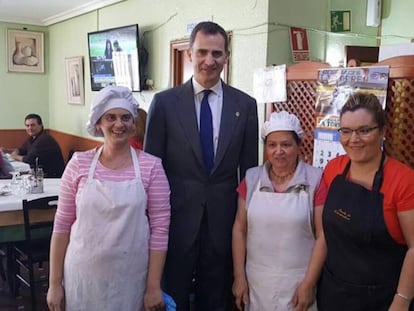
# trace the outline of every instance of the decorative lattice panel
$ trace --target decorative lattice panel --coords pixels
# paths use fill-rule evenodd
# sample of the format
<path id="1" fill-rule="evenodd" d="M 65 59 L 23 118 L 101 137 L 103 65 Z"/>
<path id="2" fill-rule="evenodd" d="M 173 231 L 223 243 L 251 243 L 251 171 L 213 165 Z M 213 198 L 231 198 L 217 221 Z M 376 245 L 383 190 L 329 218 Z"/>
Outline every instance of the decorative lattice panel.
<path id="1" fill-rule="evenodd" d="M 287 102 L 279 102 L 274 104 L 274 111 L 278 111 L 285 110 L 296 115 L 300 119 L 301 125 L 305 133 L 301 148 L 301 156 L 302 160 L 312 165 L 313 155 L 314 133 L 315 125 L 315 121 L 314 117 L 315 113 L 316 87 L 316 81 L 288 81 L 287 86 Z"/>
<path id="2" fill-rule="evenodd" d="M 386 119 L 385 149 L 387 153 L 402 162 L 414 168 L 414 133 L 413 129 L 414 125 L 414 79 L 390 79 L 387 96 Z"/>
<path id="3" fill-rule="evenodd" d="M 414 168 L 414 79 L 390 79 L 387 97 L 385 148 L 386 152 L 398 160 Z M 301 148 L 301 158 L 307 163 L 312 164 L 313 154 L 315 119 L 316 81 L 288 81 L 287 88 L 288 101 L 284 102 L 275 103 L 273 109 L 276 111 L 286 110 L 297 115 L 301 122 L 302 127 L 305 133 Z"/>
<path id="4" fill-rule="evenodd" d="M 391 58 L 376 64 L 377 66 L 390 66 L 390 75 L 387 95 L 385 147 L 386 153 L 413 168 L 414 166 L 414 55 L 409 55 Z M 314 138 L 315 120 L 316 82 L 318 69 L 330 67 L 326 63 L 307 62 L 290 65 L 287 71 L 287 102 L 274 103 L 271 110 L 278 111 L 285 110 L 295 114 L 299 117 L 302 127 L 305 132 L 305 136 L 301 148 L 301 157 L 307 163 L 312 164 Z"/>

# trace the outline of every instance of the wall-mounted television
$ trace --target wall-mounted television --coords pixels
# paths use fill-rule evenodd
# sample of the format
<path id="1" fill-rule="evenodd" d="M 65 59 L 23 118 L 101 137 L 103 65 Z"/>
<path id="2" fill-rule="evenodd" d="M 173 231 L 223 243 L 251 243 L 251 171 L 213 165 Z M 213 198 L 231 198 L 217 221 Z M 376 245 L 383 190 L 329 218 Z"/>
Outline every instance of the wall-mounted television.
<path id="1" fill-rule="evenodd" d="M 91 32 L 88 33 L 88 42 L 91 82 L 91 87 L 92 91 L 97 91 L 109 85 L 117 85 L 129 87 L 133 91 L 141 91 L 141 86 L 139 52 L 139 37 L 138 24 Z"/>

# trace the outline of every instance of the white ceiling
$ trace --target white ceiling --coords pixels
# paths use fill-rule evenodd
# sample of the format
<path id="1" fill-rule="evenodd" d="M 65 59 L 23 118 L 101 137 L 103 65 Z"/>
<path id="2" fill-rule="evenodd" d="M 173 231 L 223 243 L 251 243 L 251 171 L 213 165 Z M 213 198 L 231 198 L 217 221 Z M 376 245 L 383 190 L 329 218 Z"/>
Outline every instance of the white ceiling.
<path id="1" fill-rule="evenodd" d="M 0 0 L 0 21 L 5 22 L 24 24 L 47 26 L 103 7 L 126 0 Z"/>

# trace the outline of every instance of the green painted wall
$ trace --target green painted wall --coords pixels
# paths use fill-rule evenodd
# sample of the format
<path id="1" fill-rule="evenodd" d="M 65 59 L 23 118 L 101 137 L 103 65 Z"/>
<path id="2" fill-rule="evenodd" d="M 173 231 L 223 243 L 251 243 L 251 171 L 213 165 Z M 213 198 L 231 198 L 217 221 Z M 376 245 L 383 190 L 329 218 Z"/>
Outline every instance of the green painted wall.
<path id="1" fill-rule="evenodd" d="M 273 0 L 269 2 L 269 36 L 267 52 L 268 65 L 275 64 L 292 64 L 292 58 L 289 31 L 288 26 L 306 28 L 309 43 L 311 60 L 316 61 L 323 61 L 325 58 L 325 33 L 311 30 L 326 30 L 326 17 L 328 5 L 328 0 L 315 0 L 311 1 L 295 0 Z"/>
<path id="2" fill-rule="evenodd" d="M 333 66 L 344 65 L 345 53 L 345 45 L 370 46 L 378 46 L 377 37 L 376 39 L 380 27 L 366 27 L 366 14 L 367 10 L 366 5 L 367 1 L 355 0 L 349 0 L 345 1 L 341 0 L 330 0 L 330 6 L 328 12 L 329 23 L 328 30 L 330 30 L 330 11 L 351 10 L 351 32 L 334 33 L 328 34 L 326 46 L 326 61 L 333 65 Z M 405 0 L 397 0 L 401 2 Z"/>
<path id="3" fill-rule="evenodd" d="M 27 113 L 34 112 L 41 114 L 47 127 L 81 136 L 89 137 L 85 130 L 85 125 L 89 111 L 91 101 L 95 93 L 90 91 L 89 70 L 87 43 L 87 32 L 136 23 L 140 26 L 141 39 L 149 54 L 149 65 L 145 68 L 146 74 L 155 82 L 155 90 L 133 93 L 144 108 L 148 108 L 154 93 L 170 86 L 170 40 L 189 37 L 186 28 L 188 23 L 209 19 L 218 22 L 227 30 L 233 32 L 231 51 L 230 76 L 230 84 L 252 94 L 252 77 L 255 69 L 271 64 L 292 63 L 288 28 L 279 24 L 304 27 L 321 31 L 308 30 L 312 60 L 330 61 L 335 66 L 343 60 L 344 45 L 377 45 L 377 31 L 382 30 L 382 42 L 408 42 L 414 36 L 410 13 L 414 8 L 413 2 L 409 0 L 383 0 L 383 18 L 381 27 L 365 27 L 366 1 L 354 0 L 315 0 L 311 1 L 293 0 L 268 0 L 262 1 L 240 0 L 216 0 L 206 1 L 180 0 L 129 0 L 47 27 L 41 27 L 0 23 L 0 42 L 6 42 L 6 28 L 22 29 L 24 26 L 33 31 L 43 31 L 45 35 L 45 74 L 7 73 L 6 48 L 0 48 L 0 85 L 1 103 L 0 128 L 22 128 L 23 118 Z M 66 98 L 64 58 L 74 56 L 84 56 L 85 98 L 85 105 L 81 106 L 68 104 Z M 351 10 L 352 18 L 352 33 L 332 34 L 326 31 L 329 27 L 329 10 Z M 263 120 L 264 108 L 259 106 L 260 124 Z"/>
<path id="4" fill-rule="evenodd" d="M 9 129 L 16 129 L 24 127 L 24 117 L 29 113 L 37 113 L 41 115 L 44 121 L 45 127 L 49 127 L 49 116 L 48 111 L 49 105 L 49 97 L 48 93 L 49 85 L 49 69 L 50 63 L 48 60 L 49 53 L 48 44 L 49 38 L 47 27 L 42 27 L 5 23 L 0 23 L 0 51 L 0 92 L 1 96 L 0 105 L 0 128 Z M 45 46 L 45 74 L 29 73 L 22 73 L 8 72 L 7 51 L 6 44 L 7 38 L 7 29 L 16 29 L 23 30 L 24 26 L 30 31 L 38 31 L 45 32 L 44 38 Z"/>
<path id="5" fill-rule="evenodd" d="M 411 39 L 414 39 L 413 13 L 414 11 L 414 1 L 406 0 L 390 1 L 392 0 L 383 0 L 382 21 L 381 32 L 381 44 L 404 43 L 410 43 Z"/>
<path id="6" fill-rule="evenodd" d="M 97 13 L 93 12 L 53 26 L 49 28 L 50 44 L 50 61 L 49 98 L 50 127 L 63 132 L 85 137 L 90 137 L 85 130 L 85 126 L 92 98 L 92 93 L 90 89 L 88 56 L 87 37 L 87 32 L 96 30 L 96 20 Z M 83 56 L 84 64 L 85 105 L 75 105 L 67 103 L 67 98 L 65 72 L 65 57 Z"/>
<path id="7" fill-rule="evenodd" d="M 188 0 L 184 1 L 178 0 L 169 1 L 155 0 L 129 0 L 49 27 L 50 45 L 49 105 L 50 121 L 50 127 L 61 131 L 81 136 L 88 137 L 84 124 L 86 123 L 91 101 L 96 92 L 90 92 L 89 69 L 87 45 L 87 32 L 136 23 L 139 23 L 141 39 L 149 53 L 149 63 L 146 69 L 148 76 L 153 79 L 156 91 L 168 88 L 170 84 L 170 41 L 177 39 L 188 37 L 186 27 L 188 23 L 208 19 L 212 20 L 220 24 L 228 31 L 233 31 L 231 54 L 230 84 L 252 94 L 252 80 L 254 68 L 266 66 L 266 57 L 267 35 L 255 35 L 241 29 L 248 28 L 267 20 L 268 1 L 259 1 L 253 6 L 251 1 L 232 0 L 226 1 L 217 0 L 205 1 L 198 1 L 196 11 L 194 1 Z M 84 56 L 85 64 L 84 68 L 85 84 L 85 106 L 70 105 L 66 103 L 66 96 L 64 66 L 64 59 L 71 56 Z M 144 108 L 148 108 L 154 92 L 133 93 Z"/>

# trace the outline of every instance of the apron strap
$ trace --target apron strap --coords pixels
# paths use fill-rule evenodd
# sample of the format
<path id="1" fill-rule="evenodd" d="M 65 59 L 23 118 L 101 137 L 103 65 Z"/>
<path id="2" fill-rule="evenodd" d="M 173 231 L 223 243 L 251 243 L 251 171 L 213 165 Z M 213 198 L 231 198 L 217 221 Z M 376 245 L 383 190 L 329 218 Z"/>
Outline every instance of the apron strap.
<path id="1" fill-rule="evenodd" d="M 378 169 L 374 176 L 373 185 L 372 191 L 378 193 L 379 193 L 383 180 L 383 168 L 386 157 L 385 152 L 382 152 L 382 154 L 380 164 Z M 350 168 L 351 162 L 351 160 L 349 160 L 341 175 L 341 176 L 344 180 L 348 174 Z"/>
<path id="2" fill-rule="evenodd" d="M 136 175 L 136 179 L 142 180 L 141 179 L 141 172 L 139 164 L 137 152 L 134 148 L 130 146 L 130 150 L 133 163 L 134 169 Z M 140 150 L 139 152 L 141 152 Z"/>
<path id="3" fill-rule="evenodd" d="M 386 156 L 385 157 L 385 152 L 382 152 L 382 154 L 380 164 L 378 169 L 374 176 L 373 185 L 371 192 L 377 200 L 378 204 L 381 208 L 382 210 L 382 197 L 380 194 L 380 189 L 382 185 L 383 179 L 383 168 Z M 363 238 L 366 242 L 371 241 L 373 233 L 374 222 L 374 218 L 372 217 L 368 217 L 370 218 L 366 219 L 367 223 L 367 227 L 371 229 L 366 231 L 366 233 Z M 351 159 L 347 164 L 342 174 L 341 173 L 341 178 L 346 179 L 346 177 L 350 169 Z"/>
<path id="4" fill-rule="evenodd" d="M 92 180 L 94 175 L 94 174 L 100 154 L 101 154 L 103 149 L 103 145 L 98 148 L 98 149 L 93 158 L 91 164 L 88 174 L 88 180 Z M 141 173 L 137 154 L 135 150 L 135 149 L 130 146 L 130 151 L 134 169 L 135 174 L 137 179 L 141 180 Z"/>
<path id="5" fill-rule="evenodd" d="M 94 156 L 92 160 L 88 174 L 88 181 L 91 181 L 93 178 L 96 166 L 100 155 L 103 149 L 103 145 L 99 147 Z"/>
<path id="6" fill-rule="evenodd" d="M 380 189 L 382 185 L 383 179 L 383 168 L 386 156 L 385 157 L 385 152 L 382 152 L 381 160 L 379 168 L 374 177 L 373 187 L 373 191 L 379 193 Z"/>
<path id="7" fill-rule="evenodd" d="M 341 176 L 345 181 L 346 179 L 346 177 L 349 171 L 351 163 L 351 160 L 349 160 L 342 173 Z"/>

